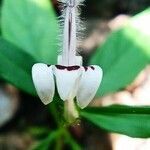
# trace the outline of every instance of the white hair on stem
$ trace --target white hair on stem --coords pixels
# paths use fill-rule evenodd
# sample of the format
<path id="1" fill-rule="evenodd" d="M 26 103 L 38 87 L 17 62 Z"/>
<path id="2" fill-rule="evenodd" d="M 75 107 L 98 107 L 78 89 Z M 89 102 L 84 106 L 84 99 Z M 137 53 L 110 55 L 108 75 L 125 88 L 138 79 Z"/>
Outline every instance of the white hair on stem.
<path id="1" fill-rule="evenodd" d="M 61 48 L 60 52 L 62 56 L 63 65 L 70 65 L 74 64 L 74 56 L 78 53 L 77 44 L 78 43 L 80 42 L 82 38 L 82 34 L 81 34 L 83 30 L 82 22 L 79 16 L 80 15 L 80 11 L 79 6 L 85 1 L 83 0 L 58 0 L 60 3 L 62 7 L 62 14 L 59 18 L 60 27 L 61 29 L 61 33 L 59 37 L 62 41 L 60 46 Z M 68 59 L 71 58 L 70 60 Z M 62 48 L 63 46 L 63 50 Z"/>

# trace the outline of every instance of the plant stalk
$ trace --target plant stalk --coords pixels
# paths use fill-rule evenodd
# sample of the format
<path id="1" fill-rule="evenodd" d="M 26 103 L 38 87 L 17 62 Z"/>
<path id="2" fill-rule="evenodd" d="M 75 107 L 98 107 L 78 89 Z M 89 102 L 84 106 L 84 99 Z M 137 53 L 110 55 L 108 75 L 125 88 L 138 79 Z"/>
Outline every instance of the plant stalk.
<path id="1" fill-rule="evenodd" d="M 65 118 L 68 123 L 72 123 L 76 121 L 77 118 L 79 118 L 79 115 L 75 105 L 74 100 L 66 100 L 64 104 L 64 116 Z"/>

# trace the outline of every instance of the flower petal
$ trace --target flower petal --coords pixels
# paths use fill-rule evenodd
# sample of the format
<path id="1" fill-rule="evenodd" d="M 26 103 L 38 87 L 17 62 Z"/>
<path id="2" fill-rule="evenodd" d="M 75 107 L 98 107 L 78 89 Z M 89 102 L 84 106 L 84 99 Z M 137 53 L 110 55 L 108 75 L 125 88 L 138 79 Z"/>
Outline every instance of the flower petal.
<path id="1" fill-rule="evenodd" d="M 54 81 L 53 70 L 52 71 L 53 66 L 49 66 L 45 64 L 39 63 L 37 64 L 35 64 L 32 68 L 32 76 L 33 80 L 37 93 L 41 100 L 45 105 L 49 104 L 53 99 L 54 94 L 55 90 L 55 85 Z"/>
<path id="2" fill-rule="evenodd" d="M 79 107 L 84 108 L 89 104 L 94 97 L 96 93 L 101 82 L 103 73 L 101 68 L 100 67 L 95 65 L 95 66 L 84 67 L 85 72 L 83 73 L 80 81 L 78 90 L 77 95 L 77 102 L 79 106 Z"/>
<path id="3" fill-rule="evenodd" d="M 67 66 L 56 65 L 55 67 L 55 71 L 53 72 L 55 72 L 57 88 L 59 94 L 61 98 L 61 99 L 65 101 L 66 100 L 73 99 L 76 95 L 77 90 L 78 86 L 78 83 L 80 79 L 82 71 L 80 66 L 73 66 L 65 67 Z"/>

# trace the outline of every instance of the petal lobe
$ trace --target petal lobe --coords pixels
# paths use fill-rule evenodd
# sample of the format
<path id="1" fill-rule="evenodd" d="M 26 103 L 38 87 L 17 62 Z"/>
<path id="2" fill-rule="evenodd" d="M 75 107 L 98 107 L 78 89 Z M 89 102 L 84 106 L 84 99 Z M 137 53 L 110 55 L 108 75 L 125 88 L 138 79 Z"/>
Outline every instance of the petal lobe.
<path id="1" fill-rule="evenodd" d="M 56 78 L 56 83 L 58 92 L 61 98 L 61 99 L 65 101 L 66 100 L 73 99 L 76 95 L 76 94 L 78 87 L 78 83 L 80 79 L 82 70 L 81 70 L 80 66 L 71 66 L 67 67 L 65 66 L 61 66 L 61 69 L 60 66 L 56 65 L 54 70 Z"/>
<path id="2" fill-rule="evenodd" d="M 32 77 L 37 93 L 41 100 L 45 105 L 49 104 L 53 99 L 54 94 L 55 90 L 55 86 L 53 74 L 53 69 L 52 71 L 53 66 L 40 63 L 35 64 L 32 68 Z"/>
<path id="3" fill-rule="evenodd" d="M 83 67 L 84 69 L 84 73 L 82 75 L 81 79 L 79 83 L 79 87 L 77 93 L 77 102 L 78 106 L 82 108 L 82 109 L 86 107 L 91 101 L 94 97 L 98 89 L 102 79 L 103 74 L 102 69 L 98 66 L 95 65 L 87 67 Z"/>

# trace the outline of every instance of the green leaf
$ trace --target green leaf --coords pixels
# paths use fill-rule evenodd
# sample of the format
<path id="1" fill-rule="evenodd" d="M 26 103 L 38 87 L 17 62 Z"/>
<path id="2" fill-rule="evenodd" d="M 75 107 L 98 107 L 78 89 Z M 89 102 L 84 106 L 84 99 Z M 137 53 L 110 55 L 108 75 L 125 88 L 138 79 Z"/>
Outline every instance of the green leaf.
<path id="1" fill-rule="evenodd" d="M 49 150 L 50 145 L 52 144 L 53 140 L 57 139 L 60 135 L 62 133 L 58 130 L 56 131 L 51 132 L 47 138 L 41 141 L 38 145 L 33 148 L 33 150 Z"/>
<path id="2" fill-rule="evenodd" d="M 59 130 L 53 131 L 49 134 L 49 136 L 40 142 L 39 143 L 38 145 L 34 145 L 32 149 L 35 150 L 49 150 L 51 145 L 55 143 L 53 142 L 56 142 L 55 148 L 58 147 L 56 148 L 60 149 L 64 143 L 69 144 L 71 146 L 72 150 L 81 150 L 80 144 L 79 146 L 76 142 L 76 140 L 75 142 L 72 136 L 71 136 L 65 128 L 60 128 Z M 64 136 L 63 138 L 62 140 L 62 136 Z M 60 148 L 58 145 L 60 144 Z M 59 142 L 60 139 L 60 143 Z"/>
<path id="3" fill-rule="evenodd" d="M 127 135 L 132 137 L 145 138 L 150 137 L 150 108 L 149 106 L 137 107 L 125 106 L 119 105 L 115 105 L 113 106 L 104 107 L 96 108 L 88 108 L 84 110 L 81 111 L 81 116 L 91 122 L 100 127 L 109 131 Z"/>
<path id="4" fill-rule="evenodd" d="M 58 47 L 57 34 L 58 36 L 58 26 L 56 17 L 53 9 L 50 0 L 14 0 L 4 0 L 2 10 L 2 31 L 3 37 L 10 41 L 16 45 L 24 50 L 25 50 L 39 60 L 44 62 L 46 63 L 50 63 L 52 64 L 56 62 L 57 53 Z"/>
<path id="5" fill-rule="evenodd" d="M 100 87 L 97 94 L 99 95 L 103 95 L 112 92 L 114 92 L 123 88 L 133 81 L 138 74 L 150 61 L 150 34 L 149 30 L 150 22 L 149 23 L 150 15 L 150 8 L 142 13 L 132 18 L 128 24 L 129 25 L 127 25 L 121 29 L 112 33 L 108 38 L 104 44 L 99 48 L 93 57 L 90 63 L 92 64 L 96 64 L 102 67 L 103 71 L 104 71 L 104 75 L 101 86 Z"/>
<path id="6" fill-rule="evenodd" d="M 50 130 L 48 128 L 40 126 L 32 126 L 28 128 L 26 132 L 30 133 L 31 135 L 35 137 L 39 137 L 44 135 L 48 135 L 48 134 Z"/>
<path id="7" fill-rule="evenodd" d="M 36 62 L 36 60 L 24 51 L 21 50 L 12 44 L 5 40 L 0 37 L 0 65 L 1 63 L 0 70 L 0 78 L 2 78 L 11 83 L 17 87 L 31 94 L 35 94 L 35 91 L 31 77 L 31 69 L 32 65 Z"/>

